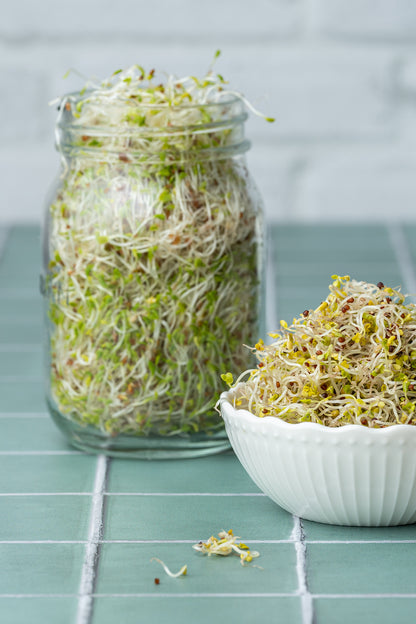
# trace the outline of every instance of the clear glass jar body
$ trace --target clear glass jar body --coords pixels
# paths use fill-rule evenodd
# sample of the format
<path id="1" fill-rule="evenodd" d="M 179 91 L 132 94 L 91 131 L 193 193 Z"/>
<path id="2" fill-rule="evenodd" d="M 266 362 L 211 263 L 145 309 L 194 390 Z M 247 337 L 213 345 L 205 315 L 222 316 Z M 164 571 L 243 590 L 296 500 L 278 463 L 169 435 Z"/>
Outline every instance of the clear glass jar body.
<path id="1" fill-rule="evenodd" d="M 52 417 L 73 445 L 86 451 L 147 458 L 190 457 L 218 452 L 230 447 L 215 404 L 224 385 L 219 375 L 229 371 L 235 374 L 253 365 L 251 350 L 244 346 L 256 340 L 261 324 L 262 238 L 260 201 L 245 164 L 244 152 L 248 146 L 242 135 L 243 115 L 234 115 L 219 127 L 181 128 L 174 138 L 168 129 L 158 135 L 157 151 L 153 137 L 141 136 L 137 144 L 135 131 L 106 135 L 100 127 L 93 136 L 90 128 L 74 127 L 71 117 L 60 124 L 58 142 L 64 166 L 54 195 L 47 209 L 44 233 L 44 294 L 47 329 L 46 360 L 47 401 Z M 200 147 L 203 134 L 209 137 L 210 149 Z M 216 132 L 220 140 L 211 142 Z"/>

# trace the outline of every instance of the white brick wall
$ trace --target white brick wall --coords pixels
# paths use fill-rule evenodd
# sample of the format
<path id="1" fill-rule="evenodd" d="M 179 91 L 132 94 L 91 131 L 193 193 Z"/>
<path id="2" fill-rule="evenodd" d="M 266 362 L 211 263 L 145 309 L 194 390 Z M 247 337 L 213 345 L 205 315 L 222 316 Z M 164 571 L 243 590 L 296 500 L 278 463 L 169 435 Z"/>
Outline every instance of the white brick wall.
<path id="1" fill-rule="evenodd" d="M 73 0 L 64 4 L 49 0 L 14 0 L 3 5 L 0 20 L 0 222 L 39 220 L 45 195 L 59 164 L 53 147 L 56 110 L 48 108 L 47 102 L 63 92 L 80 88 L 84 82 L 74 74 L 63 82 L 62 75 L 72 66 L 86 76 L 103 78 L 116 69 L 136 62 L 178 74 L 203 74 L 218 47 L 223 51 L 217 70 L 229 79 L 232 87 L 245 93 L 254 105 L 277 118 L 274 126 L 252 116 L 246 128 L 253 145 L 248 160 L 265 200 L 267 218 L 274 220 L 378 220 L 392 217 L 416 220 L 416 0 L 212 0 L 157 0 Z"/>
<path id="2" fill-rule="evenodd" d="M 416 3 L 412 0 L 315 0 L 314 22 L 319 30 L 330 36 L 341 36 L 366 40 L 377 39 L 389 39 L 399 41 L 406 39 L 413 39 L 416 35 Z"/>

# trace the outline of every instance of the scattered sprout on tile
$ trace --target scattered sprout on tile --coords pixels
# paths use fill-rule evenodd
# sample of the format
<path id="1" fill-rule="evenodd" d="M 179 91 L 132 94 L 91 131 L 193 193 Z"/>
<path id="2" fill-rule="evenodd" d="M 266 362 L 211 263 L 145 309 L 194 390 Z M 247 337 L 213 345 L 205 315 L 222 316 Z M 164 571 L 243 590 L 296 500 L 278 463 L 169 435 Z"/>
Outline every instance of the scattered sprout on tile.
<path id="1" fill-rule="evenodd" d="M 381 282 L 376 285 L 335 275 L 329 289 L 331 294 L 315 309 L 307 309 L 289 325 L 282 320 L 280 331 L 269 334 L 275 341 L 267 346 L 261 339 L 252 349 L 258 360 L 257 368 L 245 371 L 235 379 L 231 373 L 222 374 L 222 379 L 231 387 L 239 387 L 233 406 L 247 409 L 259 417 L 274 416 L 291 423 L 312 422 L 331 427 L 353 424 L 376 428 L 399 424 L 416 425 L 416 305 L 408 302 L 400 290 L 387 287 Z M 248 376 L 247 382 L 240 383 Z"/>
<path id="2" fill-rule="evenodd" d="M 167 575 L 171 577 L 172 578 L 177 578 L 181 576 L 186 576 L 187 574 L 187 566 L 186 564 L 182 566 L 178 572 L 174 573 L 170 570 L 168 566 L 161 560 L 155 557 L 154 557 L 149 560 L 151 561 L 155 561 L 159 563 L 163 568 Z M 159 579 L 155 579 L 155 583 L 158 584 L 156 581 L 159 581 Z"/>
<path id="3" fill-rule="evenodd" d="M 208 540 L 199 542 L 192 547 L 197 551 L 209 556 L 213 555 L 226 556 L 233 554 L 239 555 L 241 564 L 244 565 L 251 562 L 255 558 L 259 556 L 258 551 L 250 551 L 249 547 L 242 542 L 236 542 L 241 538 L 237 536 L 234 536 L 232 530 L 227 531 L 223 530 L 218 533 L 218 538 L 211 536 Z"/>
<path id="4" fill-rule="evenodd" d="M 247 101 L 240 95 L 226 89 L 224 79 L 211 69 L 204 78 L 168 76 L 163 84 L 158 81 L 154 70 L 148 71 L 137 65 L 115 73 L 100 85 L 91 83 L 78 95 L 70 94 L 60 99 L 58 126 L 66 139 L 64 150 L 65 177 L 50 210 L 50 233 L 48 278 L 51 328 L 51 395 L 60 413 L 81 424 L 95 426 L 108 435 L 180 435 L 215 431 L 223 426 L 213 407 L 221 384 L 218 373 L 226 366 L 238 371 L 250 364 L 250 356 L 241 344 L 253 340 L 257 331 L 258 257 L 256 238 L 257 199 L 252 193 L 245 165 L 225 151 L 233 137 L 233 128 L 222 122 L 235 102 Z M 224 149 L 222 160 L 214 155 Z"/>

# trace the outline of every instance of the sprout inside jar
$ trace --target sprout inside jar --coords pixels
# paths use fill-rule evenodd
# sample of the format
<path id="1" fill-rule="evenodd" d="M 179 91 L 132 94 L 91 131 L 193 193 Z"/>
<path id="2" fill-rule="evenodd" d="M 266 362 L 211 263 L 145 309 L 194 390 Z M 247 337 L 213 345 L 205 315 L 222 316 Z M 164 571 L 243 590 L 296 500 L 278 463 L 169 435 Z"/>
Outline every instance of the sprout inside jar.
<path id="1" fill-rule="evenodd" d="M 136 66 L 115 74 L 103 84 L 62 98 L 57 126 L 57 146 L 62 158 L 62 173 L 47 213 L 44 241 L 45 298 L 48 329 L 48 401 L 51 414 L 73 444 L 88 451 L 144 457 L 184 457 L 216 452 L 229 447 L 222 421 L 213 407 L 221 387 L 220 372 L 225 368 L 236 372 L 251 365 L 251 354 L 243 345 L 252 341 L 259 330 L 261 303 L 262 246 L 259 197 L 247 170 L 244 155 L 250 144 L 244 139 L 245 101 L 237 94 L 225 91 L 222 78 L 210 73 L 202 80 L 168 78 L 165 84 L 157 84 L 153 75 Z"/>

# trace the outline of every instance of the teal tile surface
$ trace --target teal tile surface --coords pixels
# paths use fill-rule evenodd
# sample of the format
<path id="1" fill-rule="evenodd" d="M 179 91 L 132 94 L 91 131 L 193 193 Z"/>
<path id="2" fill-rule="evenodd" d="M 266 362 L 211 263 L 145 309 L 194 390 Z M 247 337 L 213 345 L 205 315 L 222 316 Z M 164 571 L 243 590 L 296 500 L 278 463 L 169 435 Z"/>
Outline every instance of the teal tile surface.
<path id="1" fill-rule="evenodd" d="M 233 496 L 123 496 L 111 495 L 106 497 L 107 512 L 105 526 L 105 539 L 191 539 L 197 541 L 208 538 L 214 532 L 231 529 L 245 541 L 252 539 L 289 539 L 293 525 L 292 516 L 265 497 Z"/>
<path id="2" fill-rule="evenodd" d="M 383 541 L 416 540 L 416 524 L 392 527 L 354 527 L 334 526 L 307 521 L 303 521 L 303 526 L 306 540 L 345 541 L 358 541 L 362 540 Z"/>
<path id="3" fill-rule="evenodd" d="M 48 415 L 36 417 L 15 416 L 3 417 L 0 418 L 0 427 L 2 434 L 0 437 L 0 451 L 71 451 L 75 449 L 67 443 L 65 438 Z"/>
<path id="4" fill-rule="evenodd" d="M 405 228 L 404 229 L 404 234 L 411 253 L 413 259 L 416 263 L 416 227 L 413 223 L 413 225 L 409 225 Z"/>
<path id="5" fill-rule="evenodd" d="M 43 372 L 43 365 L 42 352 L 39 350 L 30 350 L 25 352 L 19 351 L 2 351 L 0 359 L 0 378 L 4 376 L 8 377 L 17 376 L 38 378 L 40 382 L 42 382 Z"/>
<path id="6" fill-rule="evenodd" d="M 198 594 L 211 593 L 215 594 L 250 593 L 293 593 L 297 590 L 296 563 L 294 544 L 256 544 L 254 549 L 262 553 L 253 562 L 261 568 L 251 565 L 241 566 L 238 556 L 218 557 L 208 557 L 194 551 L 191 544 L 104 544 L 101 553 L 99 577 L 95 593 L 117 594 L 148 593 L 157 597 L 159 593 L 178 594 Z M 177 572 L 183 565 L 187 564 L 187 575 L 176 578 L 170 578 L 157 561 L 151 561 L 152 557 L 160 558 L 173 572 Z M 155 586 L 154 577 L 160 578 L 160 584 Z"/>
<path id="7" fill-rule="evenodd" d="M 295 624 L 303 623 L 296 555 L 302 552 L 291 540 L 293 518 L 260 493 L 232 453 L 192 460 L 154 462 L 112 459 L 104 504 L 104 543 L 100 546 L 92 624 L 138 624 L 237 622 L 243 624 L 256 621 Z M 59 454 L 73 451 L 50 419 L 36 416 L 46 413 L 42 378 L 42 302 L 38 292 L 41 253 L 39 227 L 12 228 L 0 258 L 0 491 L 0 534 L 0 622 L 7 624 L 72 624 L 76 621 L 77 598 L 85 554 L 85 543 L 47 543 L 47 539 L 83 541 L 88 537 L 97 458 L 80 454 Z M 416 558 L 416 525 L 390 528 L 335 527 L 306 521 L 302 523 L 306 542 L 307 582 L 313 598 L 315 624 L 414 624 L 416 608 L 415 562 Z M 279 317 L 289 320 L 326 297 L 333 272 L 395 286 L 404 283 L 387 228 L 349 225 L 320 226 L 273 226 L 274 286 Z M 193 551 L 191 544 L 223 529 L 231 528 L 262 555 L 254 563 L 264 568 L 242 567 L 237 558 L 207 558 Z M 187 562 L 188 576 L 170 579 L 158 564 L 149 560 L 156 555 L 175 571 Z M 411 255 L 416 263 L 416 225 L 402 229 Z M 117 543 L 110 540 L 134 540 L 130 543 Z"/>
<path id="8" fill-rule="evenodd" d="M 0 345 L 14 345 L 18 344 L 29 345 L 37 345 L 41 346 L 43 337 L 42 330 L 42 324 L 40 318 L 31 317 L 30 319 L 25 319 L 23 322 L 17 318 L 11 319 L 7 319 L 7 321 L 0 321 Z"/>
<path id="9" fill-rule="evenodd" d="M 385 593 L 402 594 L 411 593 L 416 594 L 415 564 L 416 560 L 416 544 L 379 543 L 375 544 L 337 544 L 308 544 L 308 570 L 309 588 L 312 593 L 323 594 L 381 594 Z"/>
<path id="10" fill-rule="evenodd" d="M 0 587 L 0 594 L 74 594 L 78 593 L 79 581 L 84 555 L 85 546 L 81 544 L 0 544 L 0 558 L 1 564 Z"/>
<path id="11" fill-rule="evenodd" d="M 15 296 L 4 296 L 0 289 L 0 323 L 11 321 L 25 323 L 23 322 L 35 320 L 39 323 L 42 318 L 42 302 L 40 296 L 36 297 L 30 296 L 19 297 Z"/>
<path id="12" fill-rule="evenodd" d="M 91 456 L 79 454 L 73 455 L 0 455 L 0 492 L 7 493 L 27 493 L 36 492 L 40 493 L 57 492 L 92 492 L 96 459 Z"/>
<path id="13" fill-rule="evenodd" d="M 227 492 L 254 493 L 260 491 L 247 474 L 234 454 L 230 452 L 216 456 L 206 457 L 190 460 L 176 460 L 172 471 L 171 465 L 165 461 L 137 462 L 132 463 L 128 460 L 113 460 L 108 487 L 108 492 Z"/>
<path id="14" fill-rule="evenodd" d="M 0 540 L 85 540 L 88 536 L 88 522 L 91 503 L 89 496 L 38 496 L 0 496 Z"/>
<path id="15" fill-rule="evenodd" d="M 324 260 L 329 256 L 350 257 L 352 252 L 356 252 L 355 260 L 369 261 L 382 260 L 389 260 L 394 258 L 394 252 L 391 247 L 388 231 L 384 226 L 377 226 L 338 224 L 324 226 L 320 224 L 302 225 L 285 225 L 273 224 L 271 227 L 273 239 L 276 243 L 275 249 L 277 260 L 290 258 L 297 259 L 311 259 L 311 254 L 315 254 Z"/>
<path id="16" fill-rule="evenodd" d="M 40 232 L 39 228 L 33 227 L 16 227 L 11 229 L 4 247 L 0 261 L 0 288 L 17 289 L 15 288 L 27 289 L 31 289 L 39 284 L 40 264 L 41 260 L 40 243 Z"/>
<path id="17" fill-rule="evenodd" d="M 148 624 L 173 624 L 174 622 L 198 624 L 212 624 L 216 622 L 220 624 L 227 622 L 231 624 L 252 624 L 257 621 L 264 623 L 283 624 L 301 624 L 301 615 L 300 602 L 299 598 L 241 597 L 237 598 L 227 597 L 163 597 L 150 598 L 146 597 L 137 598 L 133 597 L 124 598 L 106 597 L 96 599 L 92 624 L 113 624 L 121 619 L 119 614 L 123 614 L 123 624 L 137 624 L 142 621 Z"/>
<path id="18" fill-rule="evenodd" d="M 67 598 L 63 597 L 55 598 L 46 598 L 42 597 L 28 598 L 8 598 L 0 597 L 0 616 L 5 624 L 42 624 L 72 624 L 75 620 L 77 606 L 77 602 L 75 598 Z"/>
<path id="19" fill-rule="evenodd" d="M 46 412 L 45 395 L 43 384 L 38 381 L 26 380 L 14 380 L 2 381 L 0 378 L 0 413 L 42 413 Z"/>
<path id="20" fill-rule="evenodd" d="M 405 597 L 397 598 L 388 598 L 378 597 L 376 598 L 350 598 L 346 599 L 338 598 L 334 599 L 328 598 L 315 600 L 314 605 L 316 617 L 316 624 L 406 624 L 414 624 L 415 620 L 416 606 L 416 598 L 409 598 Z"/>
<path id="21" fill-rule="evenodd" d="M 291 323 L 293 317 L 299 316 L 306 309 L 315 308 L 328 294 L 328 287 L 333 274 L 343 275 L 347 274 L 356 279 L 376 283 L 380 281 L 395 287 L 404 283 L 390 241 L 387 229 L 383 227 L 360 226 L 357 232 L 357 227 L 344 225 L 324 227 L 320 226 L 277 226 L 272 226 L 271 235 L 274 244 L 272 252 L 274 263 L 274 286 L 277 304 L 277 317 L 275 323 L 282 317 Z"/>
<path id="22" fill-rule="evenodd" d="M 0 264 L 0 288 L 14 288 L 19 287 L 23 289 L 32 289 L 34 284 L 39 283 L 39 264 L 34 271 L 32 266 L 30 273 L 19 267 L 12 270 L 8 266 L 7 268 Z"/>

